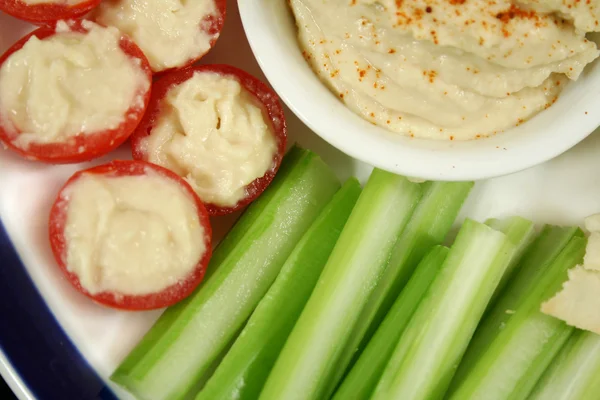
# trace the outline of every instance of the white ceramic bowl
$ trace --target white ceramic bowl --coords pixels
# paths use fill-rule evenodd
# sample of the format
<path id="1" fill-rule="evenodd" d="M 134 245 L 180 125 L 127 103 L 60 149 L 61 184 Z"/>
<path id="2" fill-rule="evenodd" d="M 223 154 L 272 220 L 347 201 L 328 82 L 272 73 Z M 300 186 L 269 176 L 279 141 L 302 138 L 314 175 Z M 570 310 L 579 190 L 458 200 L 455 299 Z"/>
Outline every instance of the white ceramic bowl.
<path id="1" fill-rule="evenodd" d="M 404 137 L 368 123 L 345 107 L 320 81 L 302 57 L 296 38 L 296 26 L 285 0 L 239 0 L 238 4 L 244 28 L 254 54 L 267 78 L 282 99 L 299 118 L 321 137 L 347 154 L 377 167 L 403 175 L 435 180 L 474 180 L 509 174 L 544 162 L 564 152 L 585 138 L 600 125 L 600 61 L 590 66 L 577 82 L 569 85 L 551 108 L 539 114 L 524 124 L 491 138 L 462 142 L 436 141 Z"/>

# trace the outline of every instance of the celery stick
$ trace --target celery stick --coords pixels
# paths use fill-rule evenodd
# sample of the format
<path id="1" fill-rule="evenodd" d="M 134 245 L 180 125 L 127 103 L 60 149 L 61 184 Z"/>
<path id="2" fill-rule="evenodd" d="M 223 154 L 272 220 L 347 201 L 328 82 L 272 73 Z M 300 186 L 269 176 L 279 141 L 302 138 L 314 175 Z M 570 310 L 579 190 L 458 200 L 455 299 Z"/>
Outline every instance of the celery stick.
<path id="1" fill-rule="evenodd" d="M 526 251 L 513 278 L 507 281 L 508 286 L 502 292 L 493 305 L 489 307 L 468 348 L 458 368 L 451 386 L 453 388 L 469 374 L 481 356 L 487 349 L 514 313 L 526 299 L 536 285 L 545 274 L 548 268 L 573 237 L 583 235 L 582 231 L 575 227 L 562 227 L 546 225 L 540 234 Z"/>
<path id="2" fill-rule="evenodd" d="M 371 334 L 366 337 L 366 342 L 378 327 L 419 263 L 432 246 L 441 244 L 445 239 L 470 191 L 473 186 L 473 182 L 426 182 L 424 186 L 424 194 L 405 230 L 395 245 L 387 267 L 381 280 L 370 299 L 361 318 L 366 317 L 370 322 Z"/>
<path id="3" fill-rule="evenodd" d="M 485 308 L 504 272 L 514 250 L 514 246 L 503 233 L 495 230 L 486 225 L 467 219 L 464 223 L 439 273 L 407 326 L 388 363 L 376 388 L 372 400 L 402 399 L 419 400 L 439 399 L 444 395 L 455 368 L 463 354 Z"/>
<path id="4" fill-rule="evenodd" d="M 371 175 L 309 300 L 281 353 L 268 379 L 260 398 L 277 400 L 318 399 L 325 397 L 325 392 L 337 365 L 341 353 L 353 328 L 356 324 L 362 310 L 385 267 L 393 246 L 409 219 L 421 196 L 421 187 L 402 177 L 376 169 Z"/>
<path id="5" fill-rule="evenodd" d="M 509 264 L 488 305 L 488 310 L 495 301 L 517 269 L 520 261 L 524 253 L 535 237 L 535 228 L 531 221 L 518 217 L 513 217 L 504 219 L 488 219 L 485 224 L 510 236 L 509 231 L 514 230 L 517 235 L 523 236 L 513 242 L 516 247 L 511 261 Z"/>
<path id="6" fill-rule="evenodd" d="M 335 400 L 368 400 L 380 377 L 401 335 L 418 305 L 439 271 L 450 249 L 442 246 L 434 246 L 419 264 L 414 273 L 391 308 L 386 317 L 345 379 L 333 398 Z"/>
<path id="7" fill-rule="evenodd" d="M 595 400 L 600 399 L 600 354 L 600 336 L 590 332 L 577 330 L 562 349 L 537 384 L 529 399 L 534 400 Z"/>
<path id="8" fill-rule="evenodd" d="M 540 304 L 559 290 L 562 284 L 567 278 L 567 270 L 582 260 L 585 252 L 586 239 L 575 236 L 538 279 L 517 308 L 514 313 L 487 348 L 483 352 L 472 367 L 469 374 L 455 384 L 451 400 L 474 399 L 498 400 L 505 399 L 517 400 L 526 399 L 544 371 L 574 330 L 561 321 L 541 313 Z"/>
<path id="9" fill-rule="evenodd" d="M 361 314 L 358 325 L 354 329 L 338 363 L 334 377 L 329 383 L 328 396 L 333 392 L 353 358 L 357 358 L 379 326 L 392 305 L 420 261 L 431 247 L 443 242 L 456 218 L 473 185 L 473 182 L 428 182 L 423 185 L 423 197 L 417 206 L 406 228 L 394 246 L 390 259 L 382 277 Z"/>
<path id="10" fill-rule="evenodd" d="M 334 246 L 350 214 L 361 191 L 360 185 L 356 179 L 349 179 L 334 197 L 302 238 L 284 265 L 279 275 L 265 296 L 260 302 L 241 334 L 203 390 L 197 395 L 196 400 L 237 400 L 257 398 L 279 353 L 309 297 Z"/>
<path id="11" fill-rule="evenodd" d="M 198 382 L 205 380 L 207 371 L 224 348 L 232 341 L 278 274 L 285 261 L 301 237 L 335 193 L 340 185 L 333 173 L 314 153 L 295 148 L 285 157 L 280 171 L 272 184 L 258 200 L 254 202 L 215 251 L 209 266 L 208 276 L 191 297 L 168 309 L 114 373 L 111 379 L 129 390 L 139 398 L 156 400 L 165 399 L 174 400 L 195 395 L 199 389 Z"/>

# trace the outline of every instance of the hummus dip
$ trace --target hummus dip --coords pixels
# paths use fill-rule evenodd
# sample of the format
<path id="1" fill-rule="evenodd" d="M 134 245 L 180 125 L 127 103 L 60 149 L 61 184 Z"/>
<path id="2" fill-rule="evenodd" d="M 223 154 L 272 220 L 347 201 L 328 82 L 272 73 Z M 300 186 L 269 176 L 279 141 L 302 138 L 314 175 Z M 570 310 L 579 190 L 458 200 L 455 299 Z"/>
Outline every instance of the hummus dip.
<path id="1" fill-rule="evenodd" d="M 300 42 L 304 56 L 318 75 L 349 108 L 373 124 L 414 137 L 456 140 L 468 140 L 497 133 L 520 124 L 553 104 L 567 82 L 578 78 L 586 66 L 599 56 L 597 44 L 585 37 L 587 33 L 600 31 L 600 0 L 289 0 L 298 26 Z"/>

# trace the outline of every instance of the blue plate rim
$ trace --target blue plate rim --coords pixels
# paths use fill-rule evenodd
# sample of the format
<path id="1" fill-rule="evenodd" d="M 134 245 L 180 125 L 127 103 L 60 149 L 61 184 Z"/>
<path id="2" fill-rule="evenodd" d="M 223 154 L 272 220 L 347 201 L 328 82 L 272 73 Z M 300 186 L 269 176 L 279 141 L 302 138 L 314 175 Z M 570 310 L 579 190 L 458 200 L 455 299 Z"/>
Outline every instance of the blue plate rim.
<path id="1" fill-rule="evenodd" d="M 2 349 L 0 349 L 0 375 L 14 394 L 19 400 L 37 400 L 33 395 L 29 389 L 25 384 L 4 353 Z"/>
<path id="2" fill-rule="evenodd" d="M 116 400 L 117 398 L 105 382 L 90 365 L 70 338 L 52 313 L 26 269 L 13 244 L 1 220 L 0 221 L 0 322 L 10 329 L 0 329 L 0 373 L 16 396 L 21 400 L 49 399 Z"/>

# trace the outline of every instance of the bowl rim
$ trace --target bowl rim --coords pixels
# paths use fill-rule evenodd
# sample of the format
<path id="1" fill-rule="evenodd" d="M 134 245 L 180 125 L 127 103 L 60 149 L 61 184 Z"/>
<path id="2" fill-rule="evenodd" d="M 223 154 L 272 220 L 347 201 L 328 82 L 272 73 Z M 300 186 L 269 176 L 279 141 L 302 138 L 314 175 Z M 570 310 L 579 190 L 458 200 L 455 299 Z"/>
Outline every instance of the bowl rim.
<path id="1" fill-rule="evenodd" d="M 297 56 L 285 58 L 280 56 L 291 50 L 283 42 L 272 21 L 283 19 L 273 17 L 274 7 L 288 7 L 287 2 L 245 1 L 239 0 L 238 5 L 244 31 L 257 62 L 268 80 L 283 101 L 300 120 L 324 140 L 348 155 L 381 169 L 407 176 L 430 180 L 460 181 L 484 179 L 511 174 L 545 162 L 563 153 L 584 139 L 600 126 L 600 113 L 586 112 L 578 118 L 572 104 L 585 98 L 586 110 L 600 109 L 600 65 L 596 65 L 591 88 L 582 96 L 561 94 L 557 103 L 550 108 L 557 110 L 558 103 L 571 114 L 567 117 L 556 118 L 544 127 L 539 117 L 544 111 L 533 117 L 526 123 L 495 136 L 477 140 L 451 142 L 438 140 L 410 138 L 371 124 L 352 112 L 330 92 L 302 58 L 302 66 L 297 65 L 301 55 L 294 31 L 294 40 Z M 312 79 L 301 76 L 307 74 L 290 75 L 293 69 L 310 69 Z M 315 102 L 314 97 L 306 94 L 315 93 L 324 98 Z M 571 92 L 574 85 L 568 85 L 564 92 Z"/>

